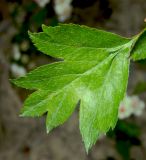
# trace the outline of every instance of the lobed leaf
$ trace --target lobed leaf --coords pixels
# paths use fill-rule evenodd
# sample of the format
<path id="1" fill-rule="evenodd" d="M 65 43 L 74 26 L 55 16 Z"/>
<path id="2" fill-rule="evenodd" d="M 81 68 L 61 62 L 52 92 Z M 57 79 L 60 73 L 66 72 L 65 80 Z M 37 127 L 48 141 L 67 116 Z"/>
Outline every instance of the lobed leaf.
<path id="1" fill-rule="evenodd" d="M 83 26 L 68 24 L 70 25 L 62 25 L 55 27 L 48 27 L 43 25 L 43 32 L 39 33 L 29 33 L 30 37 L 38 49 L 46 54 L 50 55 L 57 58 L 62 58 L 63 61 L 53 63 L 42 66 L 30 72 L 23 77 L 13 80 L 13 83 L 23 88 L 35 90 L 36 91 L 27 98 L 21 111 L 21 116 L 41 116 L 45 113 L 47 113 L 46 124 L 47 132 L 50 132 L 54 128 L 62 124 L 70 117 L 78 103 L 80 100 L 80 109 L 79 118 L 80 130 L 85 146 L 87 152 L 97 140 L 100 134 L 105 134 L 110 128 L 114 128 L 116 124 L 119 104 L 123 98 L 126 91 L 128 78 L 130 55 L 134 60 L 145 58 L 145 51 L 146 47 L 145 43 L 146 39 L 146 32 L 144 31 L 139 35 L 131 39 L 124 38 L 115 34 Z"/>

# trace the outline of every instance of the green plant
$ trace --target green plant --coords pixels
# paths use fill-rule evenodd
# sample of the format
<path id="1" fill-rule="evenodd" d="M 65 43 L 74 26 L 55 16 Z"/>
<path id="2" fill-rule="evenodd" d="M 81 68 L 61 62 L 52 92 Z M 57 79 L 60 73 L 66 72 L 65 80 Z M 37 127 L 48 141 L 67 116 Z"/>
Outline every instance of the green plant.
<path id="1" fill-rule="evenodd" d="M 37 48 L 46 54 L 60 59 L 60 61 L 39 67 L 29 73 L 25 77 L 21 77 L 15 80 L 12 80 L 14 84 L 27 89 L 37 90 L 27 98 L 21 111 L 21 116 L 41 116 L 45 113 L 47 113 L 46 124 L 47 132 L 50 132 L 54 128 L 64 123 L 70 116 L 80 100 L 80 110 L 79 117 L 80 129 L 87 153 L 96 141 L 99 135 L 105 133 L 110 129 L 115 127 L 117 120 L 119 103 L 123 98 L 126 91 L 130 60 L 138 60 L 146 58 L 146 30 L 144 30 L 139 34 L 132 38 L 125 38 L 112 33 L 77 25 L 68 24 L 66 25 L 60 25 L 56 27 L 48 27 L 44 25 L 42 26 L 43 32 L 39 33 L 33 33 L 29 32 L 30 37 Z"/>

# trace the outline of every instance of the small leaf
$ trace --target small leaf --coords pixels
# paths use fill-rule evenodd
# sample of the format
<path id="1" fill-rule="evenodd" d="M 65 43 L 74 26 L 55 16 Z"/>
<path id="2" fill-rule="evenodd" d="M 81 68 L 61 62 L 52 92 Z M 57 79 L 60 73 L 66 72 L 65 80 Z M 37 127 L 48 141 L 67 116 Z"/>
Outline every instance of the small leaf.
<path id="1" fill-rule="evenodd" d="M 134 61 L 139 60 L 145 59 L 146 57 L 146 29 L 145 29 L 137 36 L 137 40 L 135 44 L 131 53 L 132 54 L 132 58 Z"/>
<path id="2" fill-rule="evenodd" d="M 70 117 L 78 103 L 80 100 L 80 108 L 79 119 L 80 129 L 87 153 L 97 139 L 100 134 L 105 134 L 110 128 L 112 129 L 116 126 L 119 103 L 123 98 L 126 91 L 128 78 L 130 58 L 135 56 L 140 55 L 140 57 L 144 57 L 145 41 L 145 32 L 131 39 L 124 38 L 115 34 L 83 26 L 68 24 L 70 25 L 62 25 L 55 27 L 48 27 L 43 25 L 43 32 L 39 33 L 29 33 L 30 37 L 38 49 L 46 54 L 50 55 L 57 58 L 62 58 L 63 61 L 53 63 L 42 66 L 28 73 L 26 76 L 13 80 L 13 83 L 21 87 L 28 89 L 34 90 L 36 91 L 27 98 L 21 111 L 21 116 L 41 116 L 45 113 L 47 113 L 46 124 L 47 132 L 50 132 L 54 128 L 62 124 Z"/>

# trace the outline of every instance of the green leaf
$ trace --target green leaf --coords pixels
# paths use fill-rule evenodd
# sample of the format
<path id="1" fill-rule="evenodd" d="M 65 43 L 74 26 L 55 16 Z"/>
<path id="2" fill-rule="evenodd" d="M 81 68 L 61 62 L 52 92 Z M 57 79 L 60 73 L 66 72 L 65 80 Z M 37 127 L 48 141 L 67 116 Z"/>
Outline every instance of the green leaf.
<path id="1" fill-rule="evenodd" d="M 146 57 L 146 29 L 144 29 L 136 38 L 136 42 L 131 53 L 132 54 L 132 58 L 134 61 L 139 60 L 145 59 Z"/>
<path id="2" fill-rule="evenodd" d="M 112 129 L 116 126 L 119 103 L 123 98 L 126 91 L 128 76 L 130 59 L 130 55 L 135 54 L 135 50 L 134 46 L 137 42 L 137 37 L 132 39 L 124 38 L 115 34 L 83 26 L 68 24 L 70 25 L 62 25 L 55 27 L 48 27 L 43 25 L 43 32 L 39 33 L 29 33 L 30 37 L 38 49 L 46 54 L 50 55 L 57 58 L 61 58 L 63 61 L 53 63 L 42 66 L 30 72 L 25 76 L 12 81 L 18 86 L 33 90 L 35 90 L 35 92 L 27 98 L 21 111 L 21 116 L 41 116 L 45 113 L 47 113 L 46 126 L 48 133 L 54 128 L 62 124 L 70 117 L 78 103 L 80 100 L 80 107 L 79 120 L 80 130 L 85 146 L 87 152 L 97 140 L 100 134 L 105 134 L 111 127 Z"/>

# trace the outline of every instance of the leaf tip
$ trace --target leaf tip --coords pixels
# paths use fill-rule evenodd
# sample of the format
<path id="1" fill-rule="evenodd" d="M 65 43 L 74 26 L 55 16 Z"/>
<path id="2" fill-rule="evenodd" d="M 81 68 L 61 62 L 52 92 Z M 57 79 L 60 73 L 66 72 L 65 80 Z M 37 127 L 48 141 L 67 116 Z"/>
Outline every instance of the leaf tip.
<path id="1" fill-rule="evenodd" d="M 17 85 L 17 79 L 9 79 L 9 80 L 12 84 Z"/>
<path id="2" fill-rule="evenodd" d="M 22 76 L 21 78 L 12 79 L 8 80 L 13 84 L 17 86 L 18 86 L 22 87 L 23 83 L 22 85 L 21 80 Z"/>
<path id="3" fill-rule="evenodd" d="M 91 149 L 92 145 L 91 141 L 88 139 L 88 136 L 86 140 L 86 138 L 83 138 L 83 140 L 85 148 L 86 153 L 88 154 L 90 149 Z"/>
<path id="4" fill-rule="evenodd" d="M 23 111 L 23 107 L 20 112 L 19 117 L 26 117 L 27 115 L 25 111 Z"/>
<path id="5" fill-rule="evenodd" d="M 91 146 L 85 144 L 85 150 L 88 156 L 89 151 L 91 148 Z"/>
<path id="6" fill-rule="evenodd" d="M 47 26 L 44 24 L 42 24 L 42 29 L 46 28 Z"/>
<path id="7" fill-rule="evenodd" d="M 33 33 L 32 32 L 28 30 L 28 34 L 31 39 L 33 37 Z"/>
<path id="8" fill-rule="evenodd" d="M 48 135 L 50 133 L 53 128 L 53 127 L 47 125 L 46 130 Z"/>
<path id="9" fill-rule="evenodd" d="M 28 31 L 28 35 L 31 35 L 32 33 L 29 29 Z"/>
<path id="10" fill-rule="evenodd" d="M 22 112 L 21 114 L 20 112 L 19 117 L 25 117 L 25 116 Z"/>

